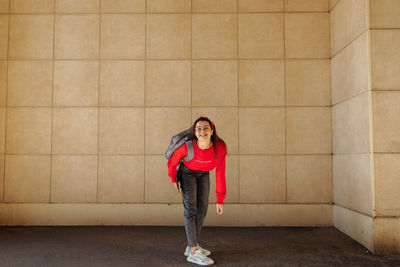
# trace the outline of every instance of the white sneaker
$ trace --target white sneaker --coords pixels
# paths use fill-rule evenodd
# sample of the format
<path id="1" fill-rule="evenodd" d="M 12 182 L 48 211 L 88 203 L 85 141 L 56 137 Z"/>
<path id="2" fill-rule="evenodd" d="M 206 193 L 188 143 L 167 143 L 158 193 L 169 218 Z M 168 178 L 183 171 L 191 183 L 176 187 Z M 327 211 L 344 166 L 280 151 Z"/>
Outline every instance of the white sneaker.
<path id="1" fill-rule="evenodd" d="M 185 252 L 184 251 L 184 256 L 188 257 L 190 252 L 190 248 L 191 247 L 187 246 Z"/>
<path id="2" fill-rule="evenodd" d="M 208 256 L 212 253 L 210 251 L 201 247 L 200 246 L 197 242 L 198 249 L 200 249 L 201 253 L 206 256 Z"/>
<path id="3" fill-rule="evenodd" d="M 208 257 L 202 254 L 200 250 L 201 249 L 197 249 L 194 253 L 190 252 L 189 251 L 189 256 L 187 257 L 187 261 L 190 262 L 200 265 L 210 265 L 214 263 L 214 261 Z"/>
<path id="4" fill-rule="evenodd" d="M 208 256 L 212 253 L 210 251 L 199 246 L 201 245 L 197 244 L 198 248 L 199 250 L 200 248 L 201 253 L 206 256 Z M 184 251 L 184 256 L 188 257 L 190 252 L 190 248 L 191 247 L 187 246 L 185 252 Z"/>

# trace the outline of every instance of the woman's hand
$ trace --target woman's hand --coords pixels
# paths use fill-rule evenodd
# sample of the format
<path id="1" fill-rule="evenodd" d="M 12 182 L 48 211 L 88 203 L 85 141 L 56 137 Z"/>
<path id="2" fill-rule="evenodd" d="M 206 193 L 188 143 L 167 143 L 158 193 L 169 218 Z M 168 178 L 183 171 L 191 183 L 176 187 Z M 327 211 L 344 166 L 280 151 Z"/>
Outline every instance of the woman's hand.
<path id="1" fill-rule="evenodd" d="M 176 182 L 174 182 L 173 185 L 175 189 L 179 192 L 179 190 Z"/>
<path id="2" fill-rule="evenodd" d="M 219 215 L 223 213 L 223 204 L 216 204 L 216 208 L 217 212 Z"/>

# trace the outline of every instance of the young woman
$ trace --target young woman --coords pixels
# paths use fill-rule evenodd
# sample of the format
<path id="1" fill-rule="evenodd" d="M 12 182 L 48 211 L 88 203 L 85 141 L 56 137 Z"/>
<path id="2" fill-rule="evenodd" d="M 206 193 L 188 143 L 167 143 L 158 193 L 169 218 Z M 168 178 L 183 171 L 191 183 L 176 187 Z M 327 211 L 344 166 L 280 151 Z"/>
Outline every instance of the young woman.
<path id="1" fill-rule="evenodd" d="M 192 160 L 182 162 L 177 173 L 177 166 L 180 160 L 187 155 L 188 151 L 186 143 L 176 150 L 168 162 L 169 175 L 172 180 L 174 188 L 178 190 L 176 182 L 176 175 L 180 177 L 182 192 L 182 200 L 184 208 L 184 221 L 188 245 L 184 254 L 187 258 L 187 261 L 202 265 L 208 265 L 213 264 L 213 260 L 207 256 L 212 253 L 198 245 L 198 238 L 207 212 L 210 186 L 209 171 L 216 168 L 216 195 L 217 199 L 216 206 L 216 210 L 218 214 L 223 214 L 223 201 L 226 195 L 225 166 L 225 159 L 227 152 L 226 144 L 222 139 L 218 137 L 215 127 L 211 120 L 206 117 L 199 117 L 193 124 L 192 129 L 194 152 L 194 156 Z"/>

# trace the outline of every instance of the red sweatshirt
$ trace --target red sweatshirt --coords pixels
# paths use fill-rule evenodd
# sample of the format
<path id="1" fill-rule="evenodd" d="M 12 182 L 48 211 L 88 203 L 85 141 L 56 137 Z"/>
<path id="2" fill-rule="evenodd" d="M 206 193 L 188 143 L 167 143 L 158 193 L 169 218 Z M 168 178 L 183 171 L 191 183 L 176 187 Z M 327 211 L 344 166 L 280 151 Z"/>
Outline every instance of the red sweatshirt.
<path id="1" fill-rule="evenodd" d="M 194 156 L 192 160 L 182 162 L 185 166 L 192 170 L 209 171 L 216 167 L 216 192 L 217 204 L 223 204 L 223 200 L 225 199 L 226 193 L 225 166 L 225 158 L 227 153 L 225 146 L 221 143 L 217 143 L 217 149 L 218 159 L 215 158 L 214 149 L 212 145 L 210 148 L 204 150 L 199 148 L 197 144 L 197 140 L 193 138 L 194 152 Z M 168 174 L 171 178 L 172 182 L 176 182 L 177 166 L 181 158 L 187 156 L 188 151 L 186 143 L 182 145 L 182 146 L 175 150 L 173 154 L 168 162 Z"/>

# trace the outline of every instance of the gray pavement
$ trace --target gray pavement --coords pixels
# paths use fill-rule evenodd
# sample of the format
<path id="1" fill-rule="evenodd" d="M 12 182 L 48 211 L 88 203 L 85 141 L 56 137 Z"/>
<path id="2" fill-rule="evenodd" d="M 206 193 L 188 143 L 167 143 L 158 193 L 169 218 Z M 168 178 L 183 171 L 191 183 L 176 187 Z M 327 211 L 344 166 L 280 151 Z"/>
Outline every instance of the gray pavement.
<path id="1" fill-rule="evenodd" d="M 110 266 L 114 267 L 125 266 L 199 266 L 192 263 L 188 263 L 183 255 L 186 244 L 184 227 L 118 226 L 44 226 L 40 227 L 0 227 L 0 267 L 17 266 L 74 266 L 95 267 Z M 374 255 L 361 245 L 333 227 L 204 227 L 199 241 L 200 245 L 212 251 L 211 257 L 215 262 L 214 266 L 400 266 L 400 256 L 393 255 L 381 256 Z"/>

